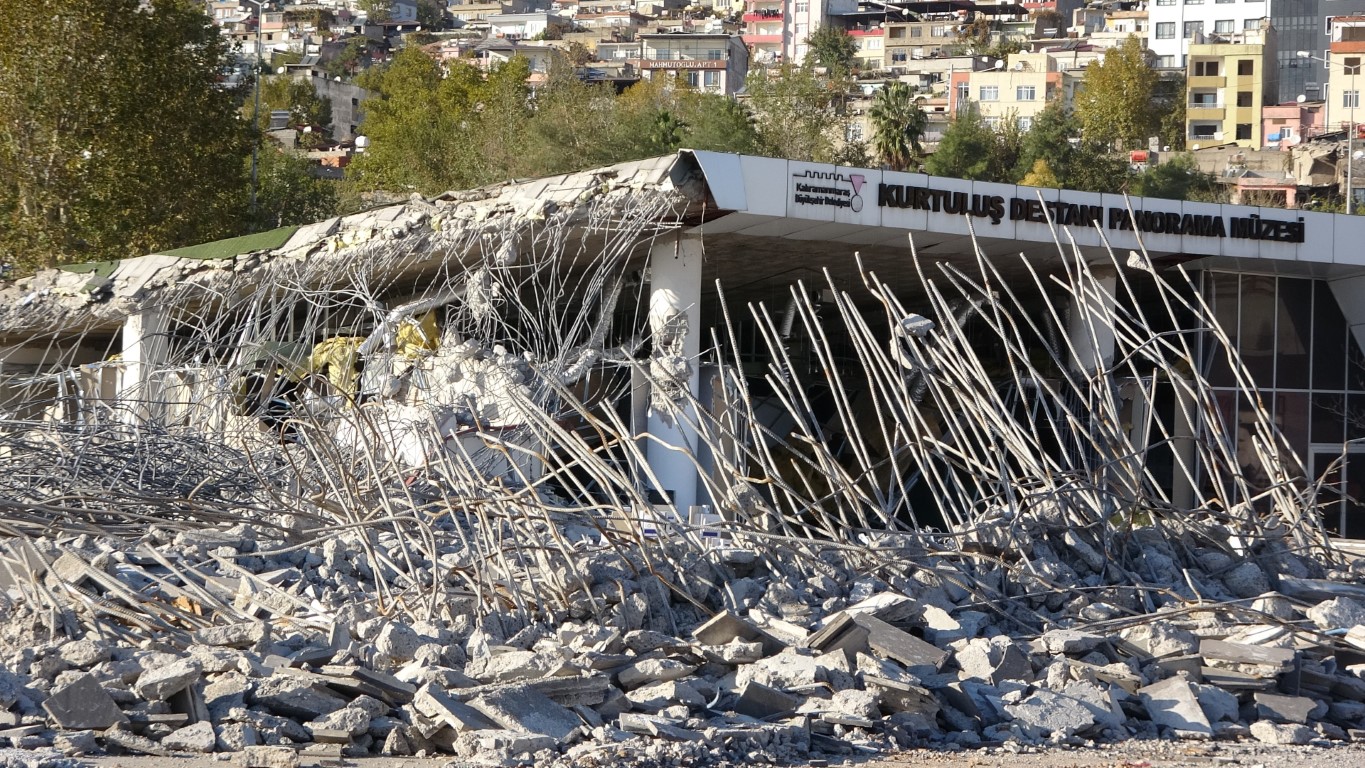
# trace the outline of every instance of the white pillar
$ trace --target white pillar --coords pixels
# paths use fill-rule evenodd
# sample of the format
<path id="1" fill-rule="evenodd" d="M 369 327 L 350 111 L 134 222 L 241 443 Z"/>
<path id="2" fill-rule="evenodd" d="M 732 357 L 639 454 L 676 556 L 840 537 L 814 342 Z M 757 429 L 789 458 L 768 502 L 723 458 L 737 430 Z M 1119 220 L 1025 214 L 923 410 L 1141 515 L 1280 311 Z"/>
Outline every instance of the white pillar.
<path id="1" fill-rule="evenodd" d="M 663 379 L 676 386 L 680 396 L 683 386 L 693 399 L 699 392 L 698 358 L 700 350 L 700 306 L 703 251 L 700 236 L 679 234 L 659 239 L 650 252 L 650 330 L 654 345 L 653 376 L 656 382 Z M 687 420 L 695 418 L 690 403 L 678 403 L 675 414 L 667 408 L 668 388 L 655 385 L 646 426 L 651 437 L 646 441 L 646 456 L 666 495 L 683 517 L 698 501 L 698 474 L 696 464 L 697 434 Z"/>
<path id="2" fill-rule="evenodd" d="M 169 321 L 165 311 L 158 309 L 141 309 L 129 315 L 122 328 L 122 373 L 119 385 L 119 397 L 130 421 L 139 423 L 154 419 L 162 413 L 160 388 L 156 370 L 167 363 L 169 348 Z"/>
<path id="3" fill-rule="evenodd" d="M 1113 364 L 1115 345 L 1115 335 L 1113 327 L 1114 310 L 1116 303 L 1117 274 L 1112 267 L 1091 267 L 1094 278 L 1094 285 L 1083 284 L 1089 295 L 1072 297 L 1067 331 L 1073 354 L 1071 365 L 1073 370 L 1089 375 L 1108 369 Z"/>

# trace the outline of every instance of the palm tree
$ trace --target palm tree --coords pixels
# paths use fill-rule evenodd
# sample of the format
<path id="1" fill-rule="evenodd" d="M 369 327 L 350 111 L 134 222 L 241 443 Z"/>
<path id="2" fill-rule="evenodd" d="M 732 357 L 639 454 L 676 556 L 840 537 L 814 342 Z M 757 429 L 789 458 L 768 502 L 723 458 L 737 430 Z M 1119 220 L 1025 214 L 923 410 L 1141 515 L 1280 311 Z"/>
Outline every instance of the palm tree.
<path id="1" fill-rule="evenodd" d="M 894 170 L 905 170 L 922 152 L 920 141 L 926 129 L 927 117 L 913 97 L 910 87 L 901 81 L 888 84 L 875 94 L 869 114 L 874 133 L 873 149 L 882 162 Z"/>

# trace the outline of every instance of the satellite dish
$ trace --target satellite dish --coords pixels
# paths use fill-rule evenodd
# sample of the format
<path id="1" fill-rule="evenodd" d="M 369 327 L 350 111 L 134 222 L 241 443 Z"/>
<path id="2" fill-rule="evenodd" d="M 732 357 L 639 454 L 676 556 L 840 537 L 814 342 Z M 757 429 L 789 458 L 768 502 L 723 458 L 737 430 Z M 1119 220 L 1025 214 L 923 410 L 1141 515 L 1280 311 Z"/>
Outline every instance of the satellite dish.
<path id="1" fill-rule="evenodd" d="M 1296 97 L 1297 103 L 1302 104 L 1306 102 L 1307 98 L 1305 94 L 1301 94 Z"/>

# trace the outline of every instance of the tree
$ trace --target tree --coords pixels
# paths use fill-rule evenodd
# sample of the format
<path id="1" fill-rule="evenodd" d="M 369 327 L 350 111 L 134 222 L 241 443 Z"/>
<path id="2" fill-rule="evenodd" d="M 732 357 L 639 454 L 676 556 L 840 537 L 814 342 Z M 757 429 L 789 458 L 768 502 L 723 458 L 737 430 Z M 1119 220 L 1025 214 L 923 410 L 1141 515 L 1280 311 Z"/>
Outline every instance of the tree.
<path id="1" fill-rule="evenodd" d="M 844 30 L 830 24 L 823 24 L 806 38 L 807 47 L 806 64 L 826 68 L 831 79 L 843 79 L 852 72 L 858 48 L 856 41 Z"/>
<path id="2" fill-rule="evenodd" d="M 1212 202 L 1224 202 L 1225 195 L 1215 177 L 1199 169 L 1193 158 L 1186 154 L 1179 154 L 1136 175 L 1133 184 L 1133 193 L 1143 196 L 1182 200 L 1196 200 Z"/>
<path id="3" fill-rule="evenodd" d="M 125 257 L 235 234 L 244 223 L 247 185 L 243 160 L 250 147 L 250 125 L 237 118 L 239 93 L 220 82 L 232 59 L 222 37 L 199 3 L 188 0 L 153 0 L 145 11 L 136 0 L 46 0 L 42 3 L 0 2 L 0 25 L 23 44 L 0 48 L 0 254 L 23 269 L 71 261 Z"/>
<path id="4" fill-rule="evenodd" d="M 937 150 L 926 160 L 926 171 L 932 175 L 975 180 L 990 180 L 993 157 L 996 152 L 996 134 L 986 123 L 974 105 L 968 105 L 961 109 L 941 138 Z"/>
<path id="5" fill-rule="evenodd" d="M 1030 129 L 1024 136 L 1016 172 L 1021 176 L 1031 171 L 1041 162 L 1060 180 L 1066 179 L 1076 158 L 1076 150 L 1072 142 L 1079 139 L 1080 129 L 1078 121 L 1060 98 L 1054 98 L 1041 111 L 1034 115 Z"/>
<path id="6" fill-rule="evenodd" d="M 785 63 L 776 68 L 751 70 L 745 87 L 755 114 L 759 145 L 764 155 L 814 162 L 830 162 L 836 150 L 836 138 L 841 141 L 847 121 L 841 110 L 842 86 L 828 79 L 817 77 L 810 68 Z"/>
<path id="7" fill-rule="evenodd" d="M 311 82 L 284 75 L 262 78 L 260 93 L 260 112 L 257 116 L 257 128 L 263 131 L 269 127 L 271 111 L 286 111 L 290 113 L 290 127 L 300 129 L 306 126 L 325 127 L 331 123 L 331 105 L 329 101 L 318 96 Z M 254 99 L 248 99 L 242 108 L 243 115 L 249 118 L 255 109 Z M 316 133 L 306 135 L 315 136 L 320 140 L 322 136 Z"/>
<path id="8" fill-rule="evenodd" d="M 1157 79 L 1156 73 L 1148 66 L 1143 42 L 1132 34 L 1123 43 L 1107 50 L 1103 59 L 1091 62 L 1086 69 L 1081 90 L 1075 97 L 1075 110 L 1085 136 L 1090 140 L 1119 145 L 1120 150 L 1147 146 L 1147 139 L 1155 133 L 1158 122 L 1157 108 L 1153 103 L 1153 94 Z"/>
<path id="9" fill-rule="evenodd" d="M 1174 151 L 1184 151 L 1186 144 L 1186 80 L 1183 74 L 1159 79 L 1155 91 L 1154 102 L 1157 106 L 1160 117 L 1157 132 L 1163 147 L 1169 147 Z"/>
<path id="10" fill-rule="evenodd" d="M 886 85 L 874 95 L 869 114 L 873 129 L 873 149 L 879 160 L 894 170 L 906 170 L 922 153 L 921 140 L 927 125 L 927 117 L 914 98 L 909 86 L 901 81 Z"/>
<path id="11" fill-rule="evenodd" d="M 318 178 L 312 174 L 313 164 L 305 158 L 269 143 L 259 152 L 257 211 L 257 217 L 253 229 L 262 230 L 286 225 L 311 223 L 334 215 L 337 208 L 336 182 Z"/>
<path id="12" fill-rule="evenodd" d="M 577 66 L 584 66 L 594 60 L 594 54 L 588 47 L 581 42 L 576 40 L 570 42 L 567 48 L 566 52 L 571 63 Z"/>
<path id="13" fill-rule="evenodd" d="M 435 0 L 417 0 L 416 6 L 417 18 L 418 23 L 426 30 L 441 30 L 445 25 L 445 8 Z"/>
<path id="14" fill-rule="evenodd" d="M 1050 188 L 1061 188 L 1061 183 L 1048 165 L 1047 161 L 1040 157 L 1033 164 L 1030 171 L 1023 176 L 1018 183 L 1028 186 Z"/>
<path id="15" fill-rule="evenodd" d="M 360 10 L 365 12 L 367 20 L 371 22 L 380 23 L 388 21 L 391 15 L 392 9 L 392 0 L 357 0 L 356 7 Z"/>
<path id="16" fill-rule="evenodd" d="M 727 97 L 717 94 L 689 90 L 680 92 L 679 112 L 686 127 L 681 145 L 694 149 L 750 154 L 759 153 L 759 137 L 754 124 L 754 117 L 745 106 Z"/>

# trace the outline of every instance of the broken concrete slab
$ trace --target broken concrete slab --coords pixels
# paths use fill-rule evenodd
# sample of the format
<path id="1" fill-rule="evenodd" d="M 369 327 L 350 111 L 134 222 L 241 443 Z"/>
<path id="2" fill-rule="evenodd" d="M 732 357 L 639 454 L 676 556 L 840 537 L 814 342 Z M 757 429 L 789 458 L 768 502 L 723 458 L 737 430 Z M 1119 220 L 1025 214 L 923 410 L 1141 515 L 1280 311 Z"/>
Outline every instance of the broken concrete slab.
<path id="1" fill-rule="evenodd" d="M 726 645 L 737 639 L 747 643 L 761 643 L 765 655 L 772 655 L 778 653 L 785 647 L 784 643 L 746 619 L 726 610 L 718 614 L 698 627 L 693 634 L 694 638 L 703 645 Z"/>
<path id="2" fill-rule="evenodd" d="M 299 768 L 300 760 L 298 752 L 293 748 L 278 746 L 249 746 L 241 751 L 238 761 L 241 768 Z"/>
<path id="3" fill-rule="evenodd" d="M 306 720 L 311 720 L 342 708 L 346 705 L 347 701 L 309 680 L 291 675 L 276 674 L 257 683 L 254 692 L 254 700 L 279 714 Z"/>
<path id="4" fill-rule="evenodd" d="M 217 735 L 213 725 L 208 722 L 199 722 L 178 729 L 162 738 L 161 745 L 173 751 L 204 753 L 209 753 L 214 751 L 217 741 Z"/>
<path id="5" fill-rule="evenodd" d="M 762 719 L 794 711 L 800 706 L 802 699 L 798 697 L 756 682 L 749 682 L 741 689 L 739 697 L 735 705 L 735 711 L 748 716 Z"/>
<path id="6" fill-rule="evenodd" d="M 54 724 L 63 728 L 75 730 L 103 730 L 127 721 L 125 715 L 92 674 L 82 674 L 68 685 L 53 692 L 42 704 Z"/>
<path id="7" fill-rule="evenodd" d="M 1254 696 L 1258 718 L 1279 723 L 1308 724 L 1311 715 L 1318 707 L 1317 702 L 1310 698 L 1283 695 L 1257 691 Z"/>
<path id="8" fill-rule="evenodd" d="M 1043 689 L 1038 691 L 1016 704 L 1008 704 L 1004 707 L 1016 723 L 1040 731 L 1043 735 L 1064 738 L 1091 730 L 1095 725 L 1095 716 L 1090 707 L 1079 700 Z"/>
<path id="9" fill-rule="evenodd" d="M 1271 744 L 1286 745 L 1302 745 L 1307 744 L 1317 737 L 1316 731 L 1304 725 L 1296 724 L 1283 724 L 1266 721 L 1255 721 L 1250 726 L 1250 734 L 1260 742 Z"/>
<path id="10" fill-rule="evenodd" d="M 201 664 L 194 658 L 184 658 L 167 665 L 154 667 L 143 672 L 139 677 L 133 689 L 142 698 L 154 701 L 165 701 L 192 685 L 201 677 Z"/>
<path id="11" fill-rule="evenodd" d="M 451 728 L 457 732 L 473 730 L 493 729 L 499 726 L 473 707 L 456 699 L 443 690 L 428 684 L 418 691 L 411 705 L 424 715 Z"/>
<path id="12" fill-rule="evenodd" d="M 487 692 L 468 702 L 470 706 L 507 730 L 546 735 L 557 741 L 565 741 L 582 726 L 581 720 L 569 709 L 551 700 L 544 694 L 528 686 L 520 685 Z"/>
<path id="13" fill-rule="evenodd" d="M 1145 687 L 1139 690 L 1139 696 L 1153 722 L 1176 731 L 1189 732 L 1211 736 L 1212 729 L 1189 682 L 1181 677 L 1173 677 Z"/>

